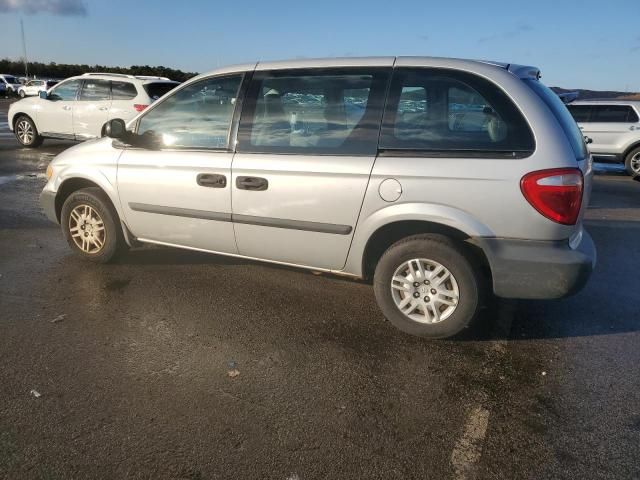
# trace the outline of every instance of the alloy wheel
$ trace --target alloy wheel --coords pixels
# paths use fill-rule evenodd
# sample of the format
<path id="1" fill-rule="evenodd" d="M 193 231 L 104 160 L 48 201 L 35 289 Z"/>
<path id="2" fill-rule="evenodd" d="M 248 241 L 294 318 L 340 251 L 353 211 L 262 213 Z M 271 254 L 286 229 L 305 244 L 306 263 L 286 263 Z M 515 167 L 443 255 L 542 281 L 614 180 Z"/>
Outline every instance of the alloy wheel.
<path id="1" fill-rule="evenodd" d="M 630 165 L 631 169 L 635 174 L 640 175 L 640 152 L 638 152 L 631 158 Z"/>
<path id="2" fill-rule="evenodd" d="M 93 254 L 100 252 L 104 246 L 106 239 L 106 232 L 103 220 L 94 208 L 85 204 L 76 206 L 70 213 L 69 218 L 69 232 L 76 246 L 86 253 Z"/>
<path id="3" fill-rule="evenodd" d="M 35 131 L 33 127 L 29 121 L 25 120 L 20 120 L 16 127 L 17 135 L 21 142 L 25 145 L 30 145 L 33 141 L 35 137 Z"/>
<path id="4" fill-rule="evenodd" d="M 430 324 L 442 322 L 453 314 L 459 304 L 459 289 L 457 281 L 450 271 L 441 264 L 433 260 L 421 258 L 407 261 L 401 264 L 396 270 L 391 281 L 391 293 L 397 308 L 407 317 L 417 322 Z"/>

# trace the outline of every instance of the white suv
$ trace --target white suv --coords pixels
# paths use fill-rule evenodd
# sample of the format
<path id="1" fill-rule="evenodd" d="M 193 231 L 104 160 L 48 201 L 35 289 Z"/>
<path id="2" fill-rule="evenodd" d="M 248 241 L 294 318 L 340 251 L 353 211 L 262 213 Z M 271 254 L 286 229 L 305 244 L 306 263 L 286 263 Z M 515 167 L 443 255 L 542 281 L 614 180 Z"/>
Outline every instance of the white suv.
<path id="1" fill-rule="evenodd" d="M 38 96 L 40 91 L 46 91 L 50 89 L 58 83 L 59 81 L 34 79 L 27 82 L 23 85 L 19 87 L 17 92 L 20 98 L 24 98 L 28 96 Z"/>
<path id="2" fill-rule="evenodd" d="M 88 73 L 81 76 L 66 79 L 47 91 L 42 91 L 37 98 L 26 98 L 12 104 L 9 109 L 8 124 L 19 142 L 26 147 L 38 147 L 44 138 L 83 140 L 100 137 L 105 123 L 112 119 L 130 120 L 154 101 L 175 87 L 179 83 L 163 77 L 133 76 L 132 75 Z"/>
<path id="3" fill-rule="evenodd" d="M 588 147 L 595 158 L 624 163 L 628 173 L 634 177 L 640 175 L 640 101 L 604 100 L 594 100 L 592 101 L 577 101 L 570 104 L 568 108 L 586 137 L 592 140 Z"/>

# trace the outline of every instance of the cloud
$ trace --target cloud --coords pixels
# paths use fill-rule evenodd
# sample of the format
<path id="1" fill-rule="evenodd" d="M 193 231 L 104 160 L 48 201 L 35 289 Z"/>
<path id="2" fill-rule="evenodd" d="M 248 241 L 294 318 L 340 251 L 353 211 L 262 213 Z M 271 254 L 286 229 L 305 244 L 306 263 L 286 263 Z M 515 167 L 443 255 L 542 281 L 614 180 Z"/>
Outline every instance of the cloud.
<path id="1" fill-rule="evenodd" d="M 46 13 L 65 16 L 78 15 L 83 16 L 87 15 L 87 9 L 84 0 L 0 0 L 0 13 L 10 13 L 17 12 L 29 14 Z"/>
<path id="2" fill-rule="evenodd" d="M 526 33 L 533 31 L 534 29 L 530 24 L 524 23 L 520 23 L 514 28 L 504 32 L 500 33 L 496 33 L 488 36 L 482 37 L 478 40 L 478 43 L 484 43 L 496 40 L 512 39 Z"/>

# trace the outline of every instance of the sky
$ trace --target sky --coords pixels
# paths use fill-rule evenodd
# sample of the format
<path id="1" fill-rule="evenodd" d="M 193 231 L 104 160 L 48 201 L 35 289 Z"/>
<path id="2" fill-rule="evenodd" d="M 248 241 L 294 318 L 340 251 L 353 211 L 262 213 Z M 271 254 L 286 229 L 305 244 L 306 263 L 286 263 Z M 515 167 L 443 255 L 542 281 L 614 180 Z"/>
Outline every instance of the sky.
<path id="1" fill-rule="evenodd" d="M 529 1 L 475 0 L 428 1 L 424 0 L 389 1 L 329 0 L 314 1 L 288 0 L 222 2 L 198 0 L 0 0 L 0 57 L 21 58 L 20 17 L 24 20 L 28 58 L 32 61 L 98 64 L 114 66 L 159 65 L 202 73 L 228 64 L 305 57 L 395 55 L 419 55 L 485 59 L 538 66 L 541 70 L 544 82 L 551 86 L 605 90 L 640 91 L 640 2 L 636 0 Z"/>

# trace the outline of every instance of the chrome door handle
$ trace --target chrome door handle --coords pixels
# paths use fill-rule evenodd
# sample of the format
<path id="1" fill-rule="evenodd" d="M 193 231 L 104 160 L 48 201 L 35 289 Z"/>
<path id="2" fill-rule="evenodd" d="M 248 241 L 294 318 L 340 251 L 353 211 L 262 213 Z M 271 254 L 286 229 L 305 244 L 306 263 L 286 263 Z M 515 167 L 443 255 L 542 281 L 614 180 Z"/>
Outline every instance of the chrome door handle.
<path id="1" fill-rule="evenodd" d="M 208 174 L 202 173 L 197 175 L 197 184 L 204 187 L 217 188 L 226 188 L 226 176 L 219 174 Z"/>
<path id="2" fill-rule="evenodd" d="M 629 127 L 630 132 L 631 131 L 633 131 L 637 128 L 633 125 Z"/>
<path id="3" fill-rule="evenodd" d="M 240 176 L 236 178 L 236 187 L 239 189 L 257 191 L 263 191 L 268 189 L 268 180 L 264 178 L 258 177 Z"/>
<path id="4" fill-rule="evenodd" d="M 104 111 L 108 110 L 108 107 L 99 107 L 99 110 Z"/>
<path id="5" fill-rule="evenodd" d="M 71 110 L 71 106 L 65 105 L 62 107 L 64 110 Z"/>

